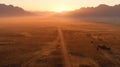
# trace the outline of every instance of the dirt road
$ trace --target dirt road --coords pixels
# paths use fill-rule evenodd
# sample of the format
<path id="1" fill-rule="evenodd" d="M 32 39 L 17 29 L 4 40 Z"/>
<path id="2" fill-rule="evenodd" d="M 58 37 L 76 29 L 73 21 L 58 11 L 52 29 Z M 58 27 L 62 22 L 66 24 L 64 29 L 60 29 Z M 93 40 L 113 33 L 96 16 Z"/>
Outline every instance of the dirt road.
<path id="1" fill-rule="evenodd" d="M 36 65 L 35 61 L 43 56 L 45 56 L 47 54 L 48 55 L 52 52 L 56 50 L 52 49 L 56 47 L 55 46 L 58 42 L 59 41 L 61 49 L 61 51 L 63 59 L 64 67 L 72 67 L 71 61 L 70 60 L 70 56 L 67 49 L 64 38 L 62 31 L 60 27 L 58 27 L 57 31 L 58 29 L 58 37 L 55 39 L 54 44 L 51 45 L 44 48 L 48 48 L 46 49 L 45 49 L 35 52 L 33 57 L 23 64 L 22 63 L 22 67 L 34 67 L 35 63 Z"/>
<path id="2" fill-rule="evenodd" d="M 72 63 L 71 65 L 69 54 L 67 50 L 64 38 L 62 31 L 59 26 L 58 28 L 58 32 L 60 39 L 60 44 L 61 42 L 60 46 L 61 44 L 61 49 L 63 54 L 64 62 L 65 67 L 72 67 Z"/>

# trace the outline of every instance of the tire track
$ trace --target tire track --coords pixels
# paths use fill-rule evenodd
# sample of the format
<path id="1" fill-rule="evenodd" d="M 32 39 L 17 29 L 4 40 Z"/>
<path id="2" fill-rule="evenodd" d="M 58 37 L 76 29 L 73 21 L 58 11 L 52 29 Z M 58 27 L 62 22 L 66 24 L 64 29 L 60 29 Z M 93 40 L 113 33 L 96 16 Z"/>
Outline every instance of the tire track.
<path id="1" fill-rule="evenodd" d="M 56 50 L 57 49 L 55 49 L 57 45 L 55 44 L 57 44 L 59 39 L 58 40 L 58 36 L 55 41 L 54 40 L 53 44 L 50 45 L 43 48 L 42 50 L 34 52 L 32 57 L 30 58 L 32 59 L 30 59 L 21 65 L 21 67 L 34 67 L 35 62 L 36 60 L 48 55 L 52 52 Z"/>
<path id="2" fill-rule="evenodd" d="M 55 40 L 52 45 L 47 46 L 42 49 L 42 50 L 34 52 L 32 57 L 30 58 L 32 59 L 30 59 L 21 65 L 21 67 L 34 67 L 35 61 L 38 59 L 42 58 L 43 56 L 47 56 L 48 55 L 52 52 L 56 50 L 54 49 L 57 45 L 56 44 L 60 43 L 61 51 L 63 55 L 64 65 L 64 67 L 72 67 L 72 65 L 70 61 L 70 57 L 68 51 L 66 47 L 66 43 L 65 45 L 63 34 L 61 29 L 60 28 L 59 26 L 57 30 L 58 30 L 58 35 L 56 39 Z M 58 41 L 59 41 L 59 42 L 58 43 Z"/>

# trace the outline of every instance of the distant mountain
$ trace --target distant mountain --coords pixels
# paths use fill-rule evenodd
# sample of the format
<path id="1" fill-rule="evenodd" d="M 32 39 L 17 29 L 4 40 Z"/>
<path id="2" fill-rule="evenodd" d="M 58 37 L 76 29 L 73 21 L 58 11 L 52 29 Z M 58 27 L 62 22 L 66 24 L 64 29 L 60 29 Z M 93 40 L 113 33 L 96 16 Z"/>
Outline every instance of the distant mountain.
<path id="1" fill-rule="evenodd" d="M 91 7 L 83 8 L 73 11 L 64 13 L 63 15 L 65 16 L 72 17 L 120 17 L 120 5 L 110 6 L 103 4 L 102 4 L 97 7 Z"/>
<path id="2" fill-rule="evenodd" d="M 16 7 L 12 5 L 10 5 L 0 4 L 0 17 L 13 16 L 19 16 L 32 15 L 32 13 L 24 10 L 25 9 L 19 8 L 21 7 Z"/>

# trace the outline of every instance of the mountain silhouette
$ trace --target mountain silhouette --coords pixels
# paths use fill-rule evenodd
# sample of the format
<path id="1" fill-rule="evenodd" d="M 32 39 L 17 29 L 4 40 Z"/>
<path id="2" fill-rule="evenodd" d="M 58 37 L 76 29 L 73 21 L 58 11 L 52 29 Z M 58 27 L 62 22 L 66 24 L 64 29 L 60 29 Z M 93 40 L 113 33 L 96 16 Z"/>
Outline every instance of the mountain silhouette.
<path id="1" fill-rule="evenodd" d="M 10 5 L 0 4 L 0 17 L 2 17 L 6 16 L 4 17 L 9 16 L 20 16 L 31 15 L 33 13 L 23 10 L 25 9 L 19 8 L 21 7 L 16 7 L 12 5 Z"/>
<path id="2" fill-rule="evenodd" d="M 100 5 L 96 7 L 85 7 L 87 8 L 84 7 L 77 10 L 64 13 L 62 16 L 75 17 L 120 17 L 120 5 L 110 6 L 103 4 Z"/>

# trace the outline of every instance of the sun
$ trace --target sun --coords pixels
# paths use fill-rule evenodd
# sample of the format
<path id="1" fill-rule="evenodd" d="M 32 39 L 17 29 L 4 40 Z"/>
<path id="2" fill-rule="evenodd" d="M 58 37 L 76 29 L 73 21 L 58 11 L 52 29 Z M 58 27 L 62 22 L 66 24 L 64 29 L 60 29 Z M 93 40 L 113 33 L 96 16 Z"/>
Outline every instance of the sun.
<path id="1" fill-rule="evenodd" d="M 69 9 L 64 7 L 60 8 L 59 7 L 56 11 L 56 12 L 60 12 L 69 11 Z"/>

